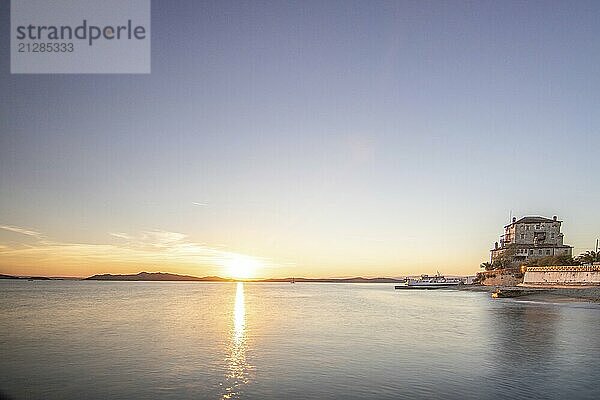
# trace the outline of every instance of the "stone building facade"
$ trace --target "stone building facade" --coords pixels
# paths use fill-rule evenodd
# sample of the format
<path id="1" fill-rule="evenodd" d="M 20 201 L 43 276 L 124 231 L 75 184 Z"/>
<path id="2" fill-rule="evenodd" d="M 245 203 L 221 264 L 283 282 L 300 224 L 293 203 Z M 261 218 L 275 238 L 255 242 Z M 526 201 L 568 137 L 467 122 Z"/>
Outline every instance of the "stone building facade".
<path id="1" fill-rule="evenodd" d="M 562 222 L 555 216 L 551 219 L 537 216 L 527 216 L 518 220 L 513 218 L 511 224 L 504 226 L 504 233 L 491 251 L 491 263 L 501 260 L 506 261 L 512 266 L 517 266 L 533 259 L 538 259 L 543 257 L 565 255 L 572 256 L 572 251 L 573 247 L 563 243 L 563 235 L 561 232 L 561 226 Z"/>

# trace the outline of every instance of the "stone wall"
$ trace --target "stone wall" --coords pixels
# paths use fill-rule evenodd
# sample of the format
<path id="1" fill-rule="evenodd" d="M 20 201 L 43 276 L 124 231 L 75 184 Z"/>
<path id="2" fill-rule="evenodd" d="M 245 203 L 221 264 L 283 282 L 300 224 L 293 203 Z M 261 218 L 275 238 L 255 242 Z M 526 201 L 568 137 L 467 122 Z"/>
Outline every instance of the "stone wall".
<path id="1" fill-rule="evenodd" d="M 513 269 L 499 269 L 495 270 L 481 272 L 477 274 L 480 280 L 481 284 L 488 286 L 515 286 L 523 282 L 523 274 Z"/>
<path id="2" fill-rule="evenodd" d="M 523 286 L 529 286 L 552 285 L 600 285 L 600 265 L 595 265 L 591 266 L 558 266 L 536 267 L 527 267 L 524 277 Z"/>

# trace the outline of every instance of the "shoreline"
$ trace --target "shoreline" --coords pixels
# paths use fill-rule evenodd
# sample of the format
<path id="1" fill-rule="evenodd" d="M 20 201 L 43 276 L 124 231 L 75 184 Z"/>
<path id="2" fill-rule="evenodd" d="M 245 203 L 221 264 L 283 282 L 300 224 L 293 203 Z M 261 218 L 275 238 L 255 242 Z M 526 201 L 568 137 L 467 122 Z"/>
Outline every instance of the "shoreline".
<path id="1" fill-rule="evenodd" d="M 532 290 L 532 293 L 512 298 L 513 300 L 518 301 L 522 300 L 531 301 L 531 300 L 543 302 L 571 302 L 576 301 L 592 303 L 600 303 L 600 286 L 537 286 L 533 287 L 525 286 L 494 286 L 474 285 L 470 287 L 465 286 L 458 289 L 462 291 L 485 292 L 491 293 L 499 289 L 512 290 L 516 290 L 523 289 Z"/>
<path id="2" fill-rule="evenodd" d="M 491 294 L 497 290 L 527 290 L 532 292 L 510 298 L 515 301 L 535 301 L 552 303 L 581 302 L 600 304 L 600 286 L 573 286 L 567 285 L 545 286 L 510 286 L 463 285 L 459 287 L 449 289 L 458 291 L 475 292 L 485 292 Z M 175 280 L 171 274 L 160 274 L 152 273 L 145 276 L 141 274 L 125 276 L 114 275 L 94 276 L 86 278 L 44 277 L 21 277 L 5 275 L 0 275 L 3 280 L 16 280 L 25 281 L 37 280 L 50 281 L 57 280 L 109 282 L 185 282 L 208 283 L 215 282 L 280 283 L 292 282 L 292 278 L 276 278 L 255 280 L 251 279 L 235 279 L 215 277 L 204 277 L 176 276 Z M 354 278 L 294 278 L 295 283 L 342 283 L 351 284 L 364 283 L 391 284 L 402 281 L 394 278 L 370 278 L 356 277 Z M 170 275 L 169 279 L 165 279 L 164 275 Z"/>

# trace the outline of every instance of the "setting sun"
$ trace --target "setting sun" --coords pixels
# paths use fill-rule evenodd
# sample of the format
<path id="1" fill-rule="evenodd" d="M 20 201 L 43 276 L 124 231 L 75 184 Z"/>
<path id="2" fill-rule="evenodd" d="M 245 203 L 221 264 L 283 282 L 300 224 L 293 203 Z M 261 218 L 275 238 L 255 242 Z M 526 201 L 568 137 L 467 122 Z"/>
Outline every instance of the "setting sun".
<path id="1" fill-rule="evenodd" d="M 229 276 L 233 278 L 243 279 L 255 277 L 257 271 L 261 265 L 260 261 L 252 257 L 243 255 L 231 255 L 225 262 L 225 267 Z"/>

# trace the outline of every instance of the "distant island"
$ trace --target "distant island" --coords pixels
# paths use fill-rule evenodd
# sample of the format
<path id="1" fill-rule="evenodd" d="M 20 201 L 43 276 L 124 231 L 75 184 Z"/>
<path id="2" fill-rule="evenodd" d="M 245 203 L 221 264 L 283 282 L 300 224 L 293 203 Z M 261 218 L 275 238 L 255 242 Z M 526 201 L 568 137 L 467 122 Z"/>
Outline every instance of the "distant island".
<path id="1" fill-rule="evenodd" d="M 199 277 L 187 275 L 180 275 L 171 273 L 155 272 L 142 272 L 135 274 L 99 274 L 84 278 L 68 278 L 69 279 L 100 281 L 185 281 L 208 282 L 270 282 L 274 283 L 281 282 L 291 282 L 300 283 L 305 282 L 328 283 L 395 283 L 402 282 L 404 279 L 382 277 L 370 278 L 359 277 L 341 278 L 307 278 L 299 277 L 256 279 L 244 279 L 224 278 L 217 276 L 211 276 Z M 44 280 L 67 279 L 67 278 L 38 277 L 24 277 L 0 274 L 0 279 Z"/>
<path id="2" fill-rule="evenodd" d="M 49 280 L 53 278 L 35 276 L 27 277 L 22 277 L 0 274 L 0 279 L 18 279 L 37 280 Z"/>
<path id="3" fill-rule="evenodd" d="M 119 281 L 201 281 L 220 282 L 235 281 L 232 279 L 223 278 L 216 276 L 197 277 L 186 275 L 180 275 L 169 273 L 155 272 L 157 273 L 141 272 L 137 274 L 101 274 L 92 276 L 84 279 L 85 280 Z"/>
<path id="4" fill-rule="evenodd" d="M 390 278 L 365 278 L 361 277 L 345 278 L 291 278 L 249 279 L 240 279 L 224 278 L 216 276 L 197 277 L 193 276 L 159 272 L 153 273 L 145 272 L 141 272 L 137 274 L 127 274 L 123 275 L 115 274 L 107 274 L 95 275 L 84 279 L 87 280 L 110 281 L 193 281 L 216 282 L 234 282 L 238 281 L 249 282 L 298 282 L 345 283 L 396 283 L 401 281 L 400 279 Z"/>

